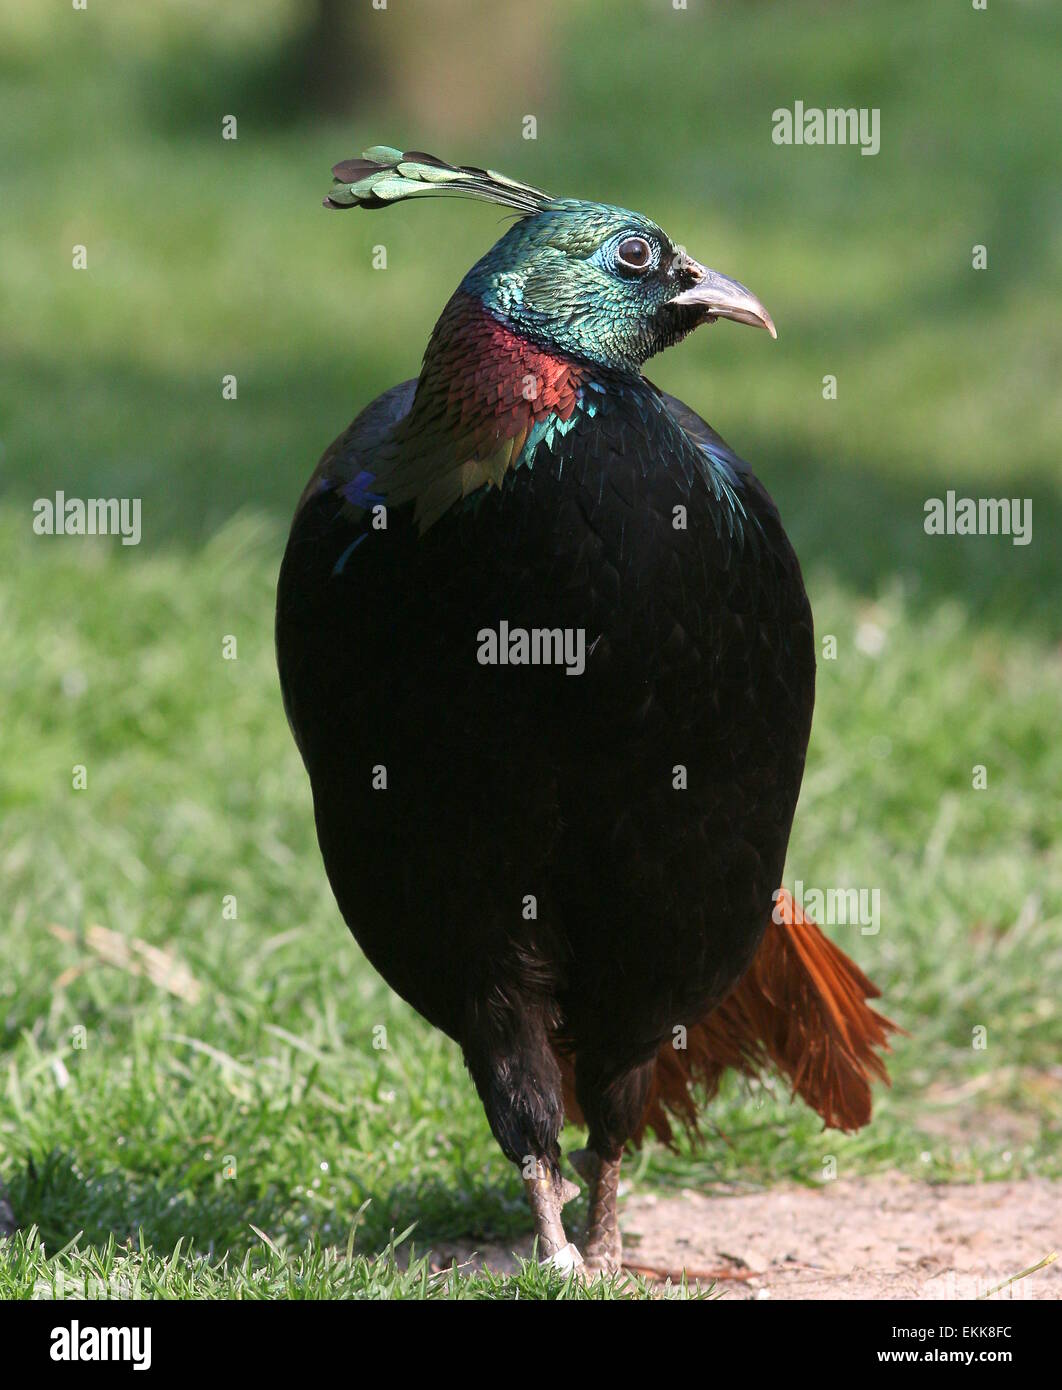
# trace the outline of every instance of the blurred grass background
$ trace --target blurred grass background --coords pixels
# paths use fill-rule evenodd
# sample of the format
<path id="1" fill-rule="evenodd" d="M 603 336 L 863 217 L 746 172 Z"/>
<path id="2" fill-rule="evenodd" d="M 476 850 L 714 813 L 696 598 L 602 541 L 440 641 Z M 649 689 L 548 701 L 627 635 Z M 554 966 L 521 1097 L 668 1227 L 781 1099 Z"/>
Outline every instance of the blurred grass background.
<path id="1" fill-rule="evenodd" d="M 7 562 L 0 580 L 0 1047 L 0 1170 L 20 1219 L 40 1232 L 0 1273 L 0 1292 L 17 1293 L 95 1258 L 167 1292 L 424 1293 L 424 1282 L 326 1256 L 359 1216 L 353 1249 L 372 1253 L 416 1220 L 415 1242 L 516 1236 L 527 1228 L 518 1183 L 495 1148 L 455 1050 L 388 994 L 348 939 L 326 886 L 313 835 L 308 787 L 283 719 L 272 656 L 272 596 L 288 517 L 318 454 L 365 402 L 415 371 L 433 322 L 465 270 L 503 230 L 495 211 L 456 201 L 343 219 L 320 209 L 332 162 L 383 141 L 494 167 L 554 191 L 642 209 L 701 259 L 750 285 L 774 314 L 779 341 L 717 325 L 649 365 L 650 376 L 707 416 L 772 489 L 804 565 L 819 633 L 838 636 L 838 659 L 821 663 L 815 728 L 786 880 L 882 889 L 881 934 L 834 933 L 886 990 L 888 1011 L 907 1028 L 871 1128 L 844 1139 L 770 1089 L 732 1085 L 708 1115 L 702 1152 L 648 1150 L 630 1169 L 639 1184 L 817 1182 L 828 1154 L 844 1176 L 895 1166 L 936 1179 L 1062 1173 L 1058 1000 L 1062 983 L 1060 496 L 1062 188 L 1057 96 L 1062 15 L 1045 0 L 1013 7 L 896 3 L 591 3 L 513 8 L 438 0 L 375 11 L 300 0 L 110 0 L 84 10 L 8 0 L 0 35 L 0 528 Z M 33 536 L 32 501 L 55 493 L 143 498 L 144 543 Z M 924 535 L 923 503 L 952 489 L 961 495 L 1033 498 L 1033 542 Z M 773 145 L 771 111 L 804 104 L 881 108 L 881 153 Z M 196 1001 L 100 960 L 88 934 L 94 925 L 174 952 L 200 986 Z M 552 1286 L 528 1272 L 523 1285 L 468 1283 L 479 1296 L 548 1296 Z M 988 246 L 988 270 L 971 269 L 973 245 Z M 73 765 L 88 767 L 88 790 L 71 790 Z M 73 245 L 87 246 L 88 270 L 71 270 Z M 224 115 L 238 117 L 238 140 L 220 139 Z M 237 636 L 238 661 L 221 660 L 224 635 Z M 387 245 L 388 270 L 370 268 L 375 244 Z M 988 767 L 988 789 L 972 790 L 973 765 Z M 222 400 L 224 374 L 237 375 L 238 399 Z M 822 399 L 825 374 L 838 376 L 838 400 Z"/>

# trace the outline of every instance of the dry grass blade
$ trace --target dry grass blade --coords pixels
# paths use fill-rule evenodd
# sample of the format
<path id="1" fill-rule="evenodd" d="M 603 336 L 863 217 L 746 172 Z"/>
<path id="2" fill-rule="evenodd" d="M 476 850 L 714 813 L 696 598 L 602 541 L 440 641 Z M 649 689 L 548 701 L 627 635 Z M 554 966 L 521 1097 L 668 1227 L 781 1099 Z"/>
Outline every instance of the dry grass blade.
<path id="1" fill-rule="evenodd" d="M 986 1300 L 1005 1288 L 1055 1262 L 1058 1257 L 1058 1252 L 1052 1252 L 1037 1263 L 1014 1275 L 988 1290 L 983 1294 L 978 1296 L 978 1301 Z"/>
<path id="2" fill-rule="evenodd" d="M 82 943 L 95 955 L 96 960 L 88 959 L 68 968 L 57 978 L 56 989 L 62 988 L 97 962 L 103 962 L 135 976 L 146 977 L 156 986 L 191 1004 L 197 1003 L 201 997 L 202 987 L 186 966 L 172 954 L 138 938 L 125 936 L 95 923 L 88 928 Z M 58 939 L 67 943 L 78 943 L 76 933 L 54 923 L 49 930 Z"/>

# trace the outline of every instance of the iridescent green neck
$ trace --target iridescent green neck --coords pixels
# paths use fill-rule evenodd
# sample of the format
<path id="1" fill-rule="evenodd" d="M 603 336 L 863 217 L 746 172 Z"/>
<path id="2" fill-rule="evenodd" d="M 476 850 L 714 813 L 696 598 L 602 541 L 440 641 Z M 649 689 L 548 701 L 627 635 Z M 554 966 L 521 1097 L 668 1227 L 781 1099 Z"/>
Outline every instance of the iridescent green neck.
<path id="1" fill-rule="evenodd" d="M 550 209 L 518 221 L 465 276 L 459 290 L 473 296 L 535 344 L 617 371 L 637 376 L 644 361 L 656 350 L 653 321 L 644 319 L 644 306 L 633 303 L 622 282 L 604 271 L 614 241 L 634 230 L 657 230 L 649 220 L 629 210 L 573 201 L 558 201 Z"/>

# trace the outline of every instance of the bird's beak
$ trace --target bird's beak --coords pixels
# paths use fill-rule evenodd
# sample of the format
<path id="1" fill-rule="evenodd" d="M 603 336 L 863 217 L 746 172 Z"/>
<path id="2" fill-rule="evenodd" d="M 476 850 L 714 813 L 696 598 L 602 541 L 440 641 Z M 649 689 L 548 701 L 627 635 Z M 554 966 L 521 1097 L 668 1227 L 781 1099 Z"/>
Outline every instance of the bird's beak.
<path id="1" fill-rule="evenodd" d="M 701 312 L 704 321 L 711 322 L 720 317 L 766 329 L 774 340 L 778 336 L 770 315 L 761 302 L 742 284 L 687 258 L 683 267 L 688 271 L 697 273 L 699 277 L 694 285 L 669 301 L 670 306 L 685 306 Z"/>

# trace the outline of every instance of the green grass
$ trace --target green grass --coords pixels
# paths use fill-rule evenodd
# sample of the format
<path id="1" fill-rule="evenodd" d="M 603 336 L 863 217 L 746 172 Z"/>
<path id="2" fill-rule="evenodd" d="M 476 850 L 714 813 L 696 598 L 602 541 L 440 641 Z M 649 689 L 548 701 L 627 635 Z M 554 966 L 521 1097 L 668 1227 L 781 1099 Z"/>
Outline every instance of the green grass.
<path id="1" fill-rule="evenodd" d="M 412 129 L 404 94 L 338 128 L 281 106 L 264 80 L 297 13 L 287 5 L 230 5 L 223 23 L 195 6 L 113 4 L 73 16 L 17 4 L 0 35 L 0 116 L 19 136 L 5 153 L 0 251 L 1 376 L 0 845 L 0 1173 L 26 1226 L 0 1262 L 0 1297 L 95 1278 L 147 1296 L 587 1297 L 530 1265 L 512 1280 L 429 1274 L 418 1252 L 450 1239 L 515 1241 L 529 1229 L 519 1183 L 493 1143 L 458 1054 L 379 983 L 338 920 L 314 843 L 308 788 L 282 714 L 272 654 L 272 597 L 288 514 L 319 451 L 372 393 L 411 373 L 443 299 L 498 228 L 493 212 L 452 203 L 358 221 L 315 212 L 333 160 L 382 139 L 432 147 L 434 132 Z M 605 61 L 590 39 L 616 16 L 558 9 L 562 71 L 537 106 L 523 87 L 440 150 L 560 189 L 645 208 L 701 257 L 752 285 L 780 323 L 779 343 L 719 325 L 652 365 L 653 378 L 703 410 L 757 467 L 777 498 L 805 566 L 819 634 L 837 635 L 838 659 L 821 661 L 815 729 L 786 881 L 880 888 L 881 933 L 834 932 L 885 990 L 888 1010 L 906 1029 L 869 1129 L 839 1137 L 775 1088 L 730 1083 L 706 1115 L 703 1148 L 647 1149 L 628 1164 L 632 1184 L 659 1188 L 819 1181 L 829 1154 L 843 1176 L 899 1169 L 934 1180 L 1062 1175 L 1058 1000 L 1062 987 L 1062 703 L 1059 433 L 1058 161 L 1052 102 L 1062 24 L 1046 5 L 934 16 L 914 4 L 841 7 L 716 7 L 661 38 L 659 10 L 631 10 Z M 772 147 L 768 112 L 796 99 L 882 106 L 882 155 Z M 30 502 L 54 491 L 144 498 L 144 544 L 33 537 Z M 945 491 L 1033 497 L 1034 544 L 925 537 L 921 504 Z M 172 951 L 199 987 L 194 1002 L 98 958 L 93 925 Z M 242 112 L 239 142 L 223 146 L 214 113 Z M 523 111 L 540 111 L 538 143 L 517 138 Z M 972 242 L 990 244 L 990 272 L 968 269 Z M 390 271 L 369 270 L 368 247 L 386 241 Z M 68 269 L 74 242 L 89 246 L 89 271 Z M 239 400 L 221 401 L 220 376 L 237 372 Z M 821 400 L 824 373 L 839 374 L 839 400 Z M 638 1281 L 590 1294 L 644 1296 Z M 972 789 L 973 765 L 988 766 L 987 790 Z M 237 636 L 238 660 L 221 659 L 225 635 Z"/>
<path id="2" fill-rule="evenodd" d="M 518 1274 L 502 1276 L 486 1271 L 472 1275 L 456 1267 L 433 1272 L 428 1257 L 401 1247 L 402 1238 L 393 1241 L 372 1259 L 354 1252 L 355 1226 L 344 1247 L 323 1244 L 314 1236 L 296 1252 L 282 1250 L 264 1234 L 236 1260 L 216 1260 L 180 1241 L 167 1256 L 151 1251 L 141 1237 L 131 1248 L 119 1247 L 113 1238 L 84 1252 L 74 1241 L 49 1258 L 34 1231 L 16 1235 L 0 1269 L 0 1299 L 236 1299 L 251 1300 L 304 1299 L 525 1300 L 604 1301 L 653 1297 L 699 1302 L 713 1297 L 713 1287 L 702 1288 L 684 1278 L 651 1291 L 644 1278 L 626 1274 L 585 1283 L 530 1260 L 521 1260 Z"/>

